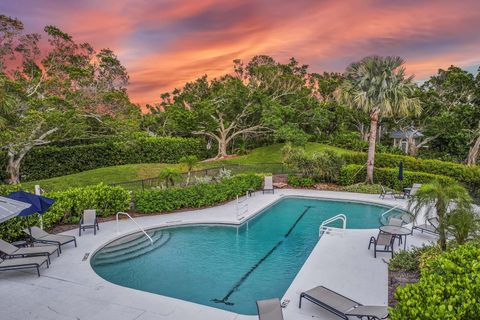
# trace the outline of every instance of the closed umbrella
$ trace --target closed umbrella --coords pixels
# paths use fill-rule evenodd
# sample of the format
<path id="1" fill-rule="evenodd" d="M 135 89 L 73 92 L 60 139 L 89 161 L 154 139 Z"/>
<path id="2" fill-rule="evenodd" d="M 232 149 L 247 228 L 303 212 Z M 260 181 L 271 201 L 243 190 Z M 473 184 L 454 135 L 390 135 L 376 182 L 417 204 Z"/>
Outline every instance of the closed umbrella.
<path id="1" fill-rule="evenodd" d="M 403 161 L 401 161 L 399 162 L 398 171 L 398 177 L 397 177 L 400 182 L 400 187 L 403 187 L 403 181 L 404 177 L 403 168 Z"/>
<path id="2" fill-rule="evenodd" d="M 27 217 L 31 215 L 36 213 L 43 214 L 52 206 L 55 200 L 50 198 L 23 191 L 16 191 L 18 192 L 13 192 L 8 195 L 8 199 L 9 198 L 26 203 L 31 204 L 31 206 L 22 210 L 17 216 L 23 217 Z M 28 224 L 28 219 L 27 221 L 27 225 L 30 231 L 30 227 Z"/>

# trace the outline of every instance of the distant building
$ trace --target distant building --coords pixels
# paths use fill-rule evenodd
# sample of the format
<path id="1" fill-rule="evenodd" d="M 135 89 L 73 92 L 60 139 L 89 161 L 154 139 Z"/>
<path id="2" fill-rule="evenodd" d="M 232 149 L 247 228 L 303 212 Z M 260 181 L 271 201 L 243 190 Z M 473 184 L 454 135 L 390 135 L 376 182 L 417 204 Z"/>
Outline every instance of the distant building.
<path id="1" fill-rule="evenodd" d="M 409 128 L 405 130 L 401 130 L 393 131 L 390 135 L 390 137 L 393 138 L 393 146 L 398 148 L 402 150 L 406 153 L 408 153 L 410 148 L 410 143 L 414 143 L 416 147 L 420 144 L 424 136 L 420 131 L 413 128 Z"/>

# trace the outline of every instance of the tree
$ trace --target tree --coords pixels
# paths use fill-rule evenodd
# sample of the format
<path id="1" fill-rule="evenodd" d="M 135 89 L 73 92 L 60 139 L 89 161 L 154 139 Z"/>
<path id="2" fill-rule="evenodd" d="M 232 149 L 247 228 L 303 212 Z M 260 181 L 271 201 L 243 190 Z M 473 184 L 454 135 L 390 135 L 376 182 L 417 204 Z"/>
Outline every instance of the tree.
<path id="1" fill-rule="evenodd" d="M 436 139 L 431 142 L 431 149 L 451 156 L 457 160 L 464 161 L 469 165 L 475 165 L 479 157 L 480 143 L 480 76 L 475 77 L 473 74 L 458 67 L 451 66 L 446 70 L 440 69 L 437 74 L 429 79 L 422 87 L 422 92 L 420 97 L 424 111 L 422 115 L 425 120 L 425 133 Z"/>
<path id="2" fill-rule="evenodd" d="M 370 117 L 370 124 L 369 143 L 367 167 L 367 183 L 373 183 L 373 176 L 375 152 L 375 148 L 377 136 L 377 127 L 379 119 L 384 116 L 390 116 L 396 114 L 407 114 L 411 112 L 417 112 L 419 109 L 419 101 L 412 97 L 415 87 L 412 81 L 413 77 L 405 77 L 404 61 L 398 57 L 388 57 L 370 56 L 350 65 L 345 72 L 345 80 L 342 84 L 339 94 L 340 101 L 347 103 L 353 108 L 358 108 L 368 113 Z"/>
<path id="3" fill-rule="evenodd" d="M 176 169 L 168 167 L 161 171 L 159 175 L 159 179 L 164 181 L 165 185 L 166 188 L 174 186 L 176 181 L 178 181 L 181 177 L 181 176 L 180 172 Z"/>
<path id="4" fill-rule="evenodd" d="M 458 184 L 443 183 L 436 181 L 429 184 L 424 184 L 417 192 L 415 196 L 409 201 L 409 207 L 417 217 L 423 210 L 433 207 L 435 208 L 439 223 L 438 227 L 439 235 L 439 244 L 444 252 L 446 249 L 446 241 L 447 237 L 448 223 L 451 218 L 453 212 L 465 212 L 465 210 L 470 210 L 471 199 L 466 189 Z"/>
<path id="5" fill-rule="evenodd" d="M 38 45 L 41 38 L 40 34 L 23 34 L 23 24 L 17 19 L 0 15 L 0 78 L 0 124 L 2 128 L 0 135 L 0 148 L 7 152 L 7 170 L 10 177 L 10 183 L 20 183 L 20 166 L 25 155 L 34 147 L 68 139 L 103 135 L 112 133 L 112 127 L 108 125 L 123 112 L 130 113 L 136 108 L 129 102 L 125 87 L 129 77 L 111 50 L 106 49 L 97 54 L 88 43 L 78 44 L 73 41 L 72 37 L 53 26 L 47 26 L 44 30 L 48 40 L 48 46 L 42 53 Z M 132 121 L 127 116 L 125 122 Z"/>

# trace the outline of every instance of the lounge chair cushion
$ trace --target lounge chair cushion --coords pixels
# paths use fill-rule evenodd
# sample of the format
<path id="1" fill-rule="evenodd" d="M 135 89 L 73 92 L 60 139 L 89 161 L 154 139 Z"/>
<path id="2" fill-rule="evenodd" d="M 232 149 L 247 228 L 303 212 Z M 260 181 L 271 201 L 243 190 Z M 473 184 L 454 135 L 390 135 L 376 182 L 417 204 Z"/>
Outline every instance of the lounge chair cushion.
<path id="1" fill-rule="evenodd" d="M 23 258 L 7 259 L 0 262 L 0 268 L 8 268 L 17 266 L 30 265 L 37 265 L 39 266 L 48 261 L 46 257 L 26 257 L 28 258 Z"/>
<path id="2" fill-rule="evenodd" d="M 352 300 L 337 293 L 322 286 L 319 286 L 304 292 L 304 294 L 340 312 L 345 313 L 360 304 Z"/>

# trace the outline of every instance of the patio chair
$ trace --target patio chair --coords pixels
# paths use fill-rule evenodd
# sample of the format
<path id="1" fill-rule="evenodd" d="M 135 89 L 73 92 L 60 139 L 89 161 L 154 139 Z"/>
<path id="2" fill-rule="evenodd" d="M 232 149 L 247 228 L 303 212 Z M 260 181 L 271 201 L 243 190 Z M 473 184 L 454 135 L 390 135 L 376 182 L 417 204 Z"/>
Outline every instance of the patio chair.
<path id="1" fill-rule="evenodd" d="M 264 179 L 263 194 L 266 192 L 270 192 L 274 193 L 273 178 L 272 176 L 265 176 Z"/>
<path id="2" fill-rule="evenodd" d="M 61 252 L 61 246 L 69 243 L 73 241 L 76 248 L 77 246 L 76 239 L 74 236 L 64 235 L 58 235 L 50 234 L 39 228 L 35 226 L 30 228 L 31 234 L 28 229 L 24 229 L 24 232 L 28 234 L 33 240 L 35 242 L 50 244 L 54 244 L 58 246 L 60 254 Z"/>
<path id="3" fill-rule="evenodd" d="M 262 300 L 257 301 L 257 307 L 259 318 L 259 320 L 283 320 L 282 308 L 280 303 L 280 299 L 275 298 L 274 299 Z"/>
<path id="4" fill-rule="evenodd" d="M 422 233 L 425 232 L 433 234 L 437 234 L 439 233 L 438 229 L 439 221 L 437 217 L 432 217 L 434 218 L 429 218 L 425 223 L 420 225 L 415 225 L 414 223 L 412 231 L 415 229 L 420 230 Z"/>
<path id="5" fill-rule="evenodd" d="M 355 316 L 359 318 L 366 318 L 370 320 L 379 319 L 386 319 L 388 316 L 388 310 L 386 306 L 365 306 L 323 286 L 318 286 L 302 293 L 300 293 L 299 307 L 300 309 L 303 298 L 344 319 L 348 320 L 350 316 Z"/>
<path id="6" fill-rule="evenodd" d="M 25 257 L 42 256 L 46 256 L 50 264 L 50 255 L 56 252 L 59 257 L 59 250 L 57 246 L 49 245 L 45 246 L 33 247 L 19 248 L 1 239 L 0 240 L 0 251 L 4 253 L 4 257 L 9 258 Z"/>
<path id="7" fill-rule="evenodd" d="M 415 183 L 417 184 L 413 184 L 407 196 L 410 198 L 414 196 L 415 196 L 415 195 L 420 188 L 421 188 L 422 184 Z"/>
<path id="8" fill-rule="evenodd" d="M 402 227 L 404 223 L 403 219 L 391 217 L 389 220 L 388 225 Z M 399 245 L 401 244 L 403 240 L 401 235 L 394 235 L 396 236 L 394 237 L 399 239 Z"/>
<path id="9" fill-rule="evenodd" d="M 394 251 L 393 250 L 393 246 L 395 238 L 392 234 L 385 233 L 381 231 L 380 230 L 377 238 L 373 237 L 373 235 L 370 239 L 368 247 L 369 251 L 373 243 L 374 251 L 374 255 L 375 259 L 376 257 L 377 252 L 390 252 L 393 258 Z M 383 247 L 383 249 L 379 249 L 378 246 Z"/>
<path id="10" fill-rule="evenodd" d="M 48 269 L 49 263 L 47 257 L 23 257 L 25 258 L 20 258 L 1 260 L 0 263 L 0 271 L 15 270 L 23 269 L 36 268 L 38 276 L 40 276 L 40 272 L 39 270 L 40 266 L 46 263 Z"/>
<path id="11" fill-rule="evenodd" d="M 92 209 L 87 209 L 89 210 L 84 210 L 82 217 L 79 224 L 79 236 L 81 236 L 82 229 L 84 232 L 85 230 L 86 229 L 93 228 L 94 232 L 94 235 L 96 235 L 96 231 L 99 230 L 98 220 L 97 219 L 96 214 L 96 210 Z"/>
<path id="12" fill-rule="evenodd" d="M 384 199 L 386 195 L 387 196 L 391 196 L 394 199 L 396 199 L 397 195 L 398 194 L 392 191 L 387 191 L 383 185 L 380 185 L 381 189 L 381 194 L 380 192 L 379 198 Z"/>

